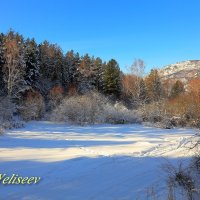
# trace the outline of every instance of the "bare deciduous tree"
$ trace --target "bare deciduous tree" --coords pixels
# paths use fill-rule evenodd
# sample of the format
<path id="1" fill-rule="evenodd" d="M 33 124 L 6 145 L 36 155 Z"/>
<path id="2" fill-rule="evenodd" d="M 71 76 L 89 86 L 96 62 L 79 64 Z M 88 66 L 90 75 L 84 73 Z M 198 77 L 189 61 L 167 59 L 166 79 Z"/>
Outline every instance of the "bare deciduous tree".
<path id="1" fill-rule="evenodd" d="M 145 94 L 145 84 L 143 80 L 143 79 L 145 72 L 145 64 L 143 60 L 139 59 L 135 59 L 135 60 L 132 65 L 128 68 L 128 75 L 126 75 L 123 81 L 123 85 L 125 89 L 125 92 L 131 96 L 132 96 L 133 100 L 135 105 L 138 106 L 142 104 L 147 101 L 146 100 L 147 96 Z"/>
<path id="2" fill-rule="evenodd" d="M 25 85 L 24 76 L 24 71 L 25 65 L 23 59 L 23 48 L 21 45 L 21 40 L 19 35 L 15 35 L 12 31 L 5 37 L 4 42 L 4 53 L 5 63 L 3 67 L 4 75 L 5 73 L 4 80 L 6 85 L 7 93 L 10 98 L 16 98 L 20 92 L 24 90 L 26 83 Z"/>

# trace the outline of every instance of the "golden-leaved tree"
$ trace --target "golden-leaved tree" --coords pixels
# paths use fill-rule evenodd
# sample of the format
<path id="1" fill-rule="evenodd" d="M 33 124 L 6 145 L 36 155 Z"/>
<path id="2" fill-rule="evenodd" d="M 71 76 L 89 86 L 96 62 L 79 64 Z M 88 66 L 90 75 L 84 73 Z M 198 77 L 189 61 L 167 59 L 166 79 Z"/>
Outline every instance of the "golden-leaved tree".
<path id="1" fill-rule="evenodd" d="M 26 83 L 24 79 L 25 69 L 25 64 L 23 58 L 24 54 L 23 49 L 23 38 L 19 34 L 15 34 L 12 30 L 5 37 L 3 42 L 4 48 L 4 54 L 5 64 L 3 65 L 4 79 L 8 96 L 8 97 L 13 98 L 14 98 L 18 97 L 19 93 L 24 91 L 26 87 Z"/>

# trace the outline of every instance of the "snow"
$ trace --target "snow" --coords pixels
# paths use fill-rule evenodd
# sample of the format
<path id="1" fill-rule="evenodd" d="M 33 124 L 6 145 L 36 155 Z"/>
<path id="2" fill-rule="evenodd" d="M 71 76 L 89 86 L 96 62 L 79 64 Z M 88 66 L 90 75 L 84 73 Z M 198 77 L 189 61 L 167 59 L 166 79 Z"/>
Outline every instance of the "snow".
<path id="1" fill-rule="evenodd" d="M 183 83 L 187 83 L 188 81 L 188 80 L 196 78 L 199 76 L 200 64 L 200 60 L 187 60 L 189 61 L 179 62 L 174 64 L 168 65 L 159 70 L 159 73 L 162 80 L 172 79 L 175 80 L 177 79 L 182 81 Z"/>
<path id="2" fill-rule="evenodd" d="M 187 160 L 192 154 L 185 146 L 189 145 L 191 136 L 192 138 L 196 130 L 188 129 L 162 129 L 149 127 L 137 124 L 129 125 L 111 125 L 75 126 L 71 126 L 59 123 L 43 122 L 29 122 L 24 128 L 8 131 L 6 135 L 0 137 L 0 173 L 4 173 L 11 175 L 14 173 L 23 176 L 41 176 L 42 180 L 39 184 L 29 186 L 15 185 L 4 185 L 0 184 L 0 199 L 19 200 L 76 200 L 114 200 L 147 199 L 149 191 L 154 186 L 158 192 L 159 199 L 165 199 L 165 181 L 166 175 L 162 169 L 163 164 L 168 162 L 175 163 L 181 160 Z"/>

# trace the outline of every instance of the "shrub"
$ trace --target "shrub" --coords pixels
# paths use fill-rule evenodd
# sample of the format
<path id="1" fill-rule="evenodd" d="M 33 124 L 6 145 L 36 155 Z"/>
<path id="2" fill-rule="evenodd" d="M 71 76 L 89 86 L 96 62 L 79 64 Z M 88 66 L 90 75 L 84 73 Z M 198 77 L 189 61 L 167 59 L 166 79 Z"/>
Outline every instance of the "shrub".
<path id="1" fill-rule="evenodd" d="M 156 124 L 156 123 L 158 124 L 162 123 L 167 124 L 169 119 L 166 113 L 165 105 L 165 101 L 160 101 L 158 102 L 153 102 L 149 104 L 147 104 L 140 108 L 139 111 L 140 115 L 143 120 L 143 121 L 147 121 Z"/>
<path id="2" fill-rule="evenodd" d="M 93 93 L 87 95 L 77 96 L 66 97 L 58 108 L 55 109 L 52 114 L 51 117 L 52 120 L 70 122 L 81 124 L 90 123 L 101 122 L 102 101 L 103 101 L 102 97 L 99 94 Z"/>
<path id="3" fill-rule="evenodd" d="M 128 110 L 124 105 L 118 102 L 117 103 L 113 105 L 110 103 L 105 104 L 104 108 L 104 112 L 105 122 L 109 123 L 120 124 L 131 123 L 135 123 L 140 122 L 139 118 L 136 112 L 137 111 L 132 110 Z"/>
<path id="4" fill-rule="evenodd" d="M 24 96 L 24 98 L 20 106 L 19 107 L 19 112 L 23 119 L 26 120 L 32 120 L 39 119 L 44 115 L 45 109 L 45 105 L 44 100 L 41 94 L 37 91 L 28 91 Z"/>
<path id="5" fill-rule="evenodd" d="M 191 113 L 190 106 L 191 104 L 187 101 L 185 101 L 185 95 L 183 96 L 179 96 L 174 99 L 164 100 L 157 102 L 153 102 L 149 104 L 147 104 L 139 109 L 140 114 L 143 121 L 147 121 L 152 123 L 155 127 L 156 126 L 163 128 L 182 127 L 184 127 L 188 125 L 193 125 L 191 124 L 198 126 L 198 117 L 194 117 L 194 114 Z"/>
<path id="6" fill-rule="evenodd" d="M 108 99 L 107 99 L 102 95 L 98 93 L 93 92 L 85 95 L 66 97 L 63 101 L 52 113 L 50 117 L 51 120 L 61 121 L 74 123 L 83 125 L 83 124 L 106 123 L 128 123 L 137 122 L 139 121 L 134 112 L 127 109 L 122 105 L 118 103 L 114 105 L 108 102 Z"/>
<path id="7" fill-rule="evenodd" d="M 200 185 L 200 158 L 199 143 L 200 145 L 199 138 L 199 134 L 198 134 L 190 141 L 192 145 L 189 150 L 194 150 L 195 154 L 193 158 L 192 159 L 191 158 L 189 163 L 187 162 L 189 161 L 185 162 L 182 161 L 178 166 L 174 167 L 173 165 L 169 164 L 168 164 L 162 167 L 166 170 L 168 174 L 168 178 L 167 182 L 169 187 L 168 196 L 172 197 L 174 198 L 168 198 L 171 200 L 180 199 L 195 200 L 200 199 L 200 189 L 199 191 Z"/>
<path id="8" fill-rule="evenodd" d="M 16 107 L 14 103 L 12 103 L 12 101 L 7 97 L 0 97 L 0 119 L 1 121 L 6 120 L 12 120 L 13 116 L 13 115 L 16 111 Z"/>
<path id="9" fill-rule="evenodd" d="M 172 200 L 178 199 L 195 200 L 199 199 L 200 195 L 198 190 L 199 186 L 197 182 L 199 178 L 199 174 L 195 173 L 195 172 L 192 168 L 188 166 L 183 168 L 182 164 L 181 164 L 177 167 L 171 166 L 169 167 L 168 165 L 168 178 L 167 182 L 169 189 L 168 194 L 168 198 L 169 196 L 173 197 Z M 173 190 L 173 194 L 172 192 Z"/>
<path id="10" fill-rule="evenodd" d="M 48 100 L 49 98 L 48 106 L 48 110 L 52 110 L 53 109 L 60 104 L 63 98 L 64 94 L 64 89 L 60 86 L 55 86 L 49 91 Z"/>
<path id="11" fill-rule="evenodd" d="M 4 130 L 7 129 L 14 128 L 18 128 L 23 126 L 23 122 L 21 122 L 18 118 L 14 117 L 14 113 L 16 113 L 16 107 L 14 103 L 12 102 L 10 98 L 6 97 L 0 97 L 0 134 L 4 133 Z"/>

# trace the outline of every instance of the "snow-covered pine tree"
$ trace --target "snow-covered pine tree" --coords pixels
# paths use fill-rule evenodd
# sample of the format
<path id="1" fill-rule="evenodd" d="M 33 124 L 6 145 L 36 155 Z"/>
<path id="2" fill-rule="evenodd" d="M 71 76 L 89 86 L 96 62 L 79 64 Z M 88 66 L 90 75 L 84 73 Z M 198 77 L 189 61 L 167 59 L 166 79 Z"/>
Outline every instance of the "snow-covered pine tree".
<path id="1" fill-rule="evenodd" d="M 25 42 L 25 54 L 24 59 L 26 66 L 25 80 L 27 84 L 28 85 L 33 88 L 38 88 L 39 86 L 38 79 L 39 81 L 39 67 L 40 69 L 39 60 L 39 50 L 37 45 L 34 39 L 27 39 Z"/>
<path id="2" fill-rule="evenodd" d="M 65 57 L 65 64 L 63 70 L 63 81 L 64 85 L 68 86 L 68 90 L 74 90 L 72 93 L 76 91 L 77 91 L 78 83 L 78 81 L 80 74 L 78 69 L 80 64 L 80 57 L 78 53 L 75 54 L 73 50 L 72 50 L 68 52 L 67 53 Z"/>
<path id="3" fill-rule="evenodd" d="M 72 78 L 70 76 L 70 69 L 72 65 L 73 67 L 73 51 L 68 51 L 65 56 L 64 59 L 64 63 L 62 71 L 62 83 L 65 89 L 68 89 L 69 86 Z"/>
<path id="4" fill-rule="evenodd" d="M 57 82 L 57 81 L 62 79 L 62 73 L 63 55 L 61 48 L 58 45 L 54 44 L 49 44 L 49 42 L 45 41 L 43 43 L 39 45 L 40 51 L 40 63 L 41 67 L 40 67 L 42 75 L 45 77 L 46 77 L 52 82 Z"/>
<path id="5" fill-rule="evenodd" d="M 39 60 L 40 66 L 39 75 L 40 73 L 39 83 L 40 87 L 39 88 L 40 92 L 45 96 L 49 93 L 48 92 L 52 86 L 52 84 L 50 80 L 51 68 L 50 58 L 49 53 L 49 47 L 50 45 L 48 41 L 44 41 L 44 42 L 38 45 L 39 51 Z"/>
<path id="6" fill-rule="evenodd" d="M 62 85 L 62 76 L 63 78 L 62 72 L 63 74 L 62 70 L 64 65 L 64 57 L 61 47 L 56 44 L 52 45 L 51 46 L 51 55 L 50 53 L 51 57 L 52 67 L 51 80 L 54 84 L 55 85 Z"/>
<path id="7" fill-rule="evenodd" d="M 94 64 L 88 54 L 85 54 L 81 59 L 80 64 L 78 70 L 80 74 L 80 76 L 78 78 L 78 91 L 81 93 L 85 93 L 89 91 L 94 89 L 94 80 L 92 79 L 93 73 Z"/>
<path id="8" fill-rule="evenodd" d="M 51 88 L 56 85 L 62 85 L 62 80 L 63 78 L 62 71 L 65 63 L 63 54 L 61 49 L 58 45 L 54 44 L 49 44 L 49 42 L 45 41 L 43 43 L 39 45 L 39 50 L 40 54 L 39 58 L 40 62 L 40 71 L 41 77 L 40 79 L 41 91 L 45 96 Z"/>
<path id="9" fill-rule="evenodd" d="M 103 92 L 103 75 L 105 68 L 105 63 L 101 62 L 103 61 L 98 57 L 94 60 L 94 67 L 93 71 L 94 71 L 93 75 L 94 83 L 95 87 L 98 91 Z"/>

